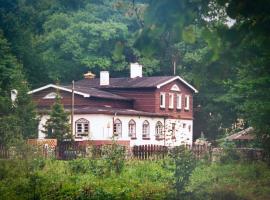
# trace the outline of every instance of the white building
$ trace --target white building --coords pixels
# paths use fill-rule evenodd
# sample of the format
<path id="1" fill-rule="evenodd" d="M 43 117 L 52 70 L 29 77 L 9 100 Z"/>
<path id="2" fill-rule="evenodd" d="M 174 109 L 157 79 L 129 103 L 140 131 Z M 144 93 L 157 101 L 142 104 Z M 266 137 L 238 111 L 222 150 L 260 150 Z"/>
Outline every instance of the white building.
<path id="1" fill-rule="evenodd" d="M 89 141 L 95 144 L 109 143 L 113 138 L 119 143 L 132 146 L 146 144 L 156 144 L 169 146 L 173 146 L 187 143 L 191 144 L 193 137 L 193 95 L 197 90 L 180 77 L 176 76 L 142 77 L 142 67 L 136 63 L 131 65 L 131 71 L 130 78 L 109 78 L 109 72 L 100 72 L 100 78 L 94 78 L 93 74 L 89 73 L 85 74 L 85 79 L 75 82 L 74 87 L 74 106 L 73 135 L 75 140 L 80 141 Z M 58 86 L 50 84 L 29 92 L 38 106 L 41 118 L 39 126 L 39 139 L 47 137 L 42 131 L 48 117 L 48 112 L 56 97 L 56 89 L 60 94 L 62 103 L 67 110 L 71 110 L 72 94 L 71 86 Z"/>

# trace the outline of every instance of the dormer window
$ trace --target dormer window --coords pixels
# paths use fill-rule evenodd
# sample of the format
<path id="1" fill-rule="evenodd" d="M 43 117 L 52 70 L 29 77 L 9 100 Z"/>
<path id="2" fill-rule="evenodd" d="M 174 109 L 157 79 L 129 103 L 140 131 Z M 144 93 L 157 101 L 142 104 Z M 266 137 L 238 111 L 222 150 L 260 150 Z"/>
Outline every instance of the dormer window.
<path id="1" fill-rule="evenodd" d="M 174 94 L 173 93 L 169 93 L 169 109 L 173 109 L 174 107 Z"/>
<path id="2" fill-rule="evenodd" d="M 185 110 L 189 110 L 190 106 L 190 96 L 189 95 L 185 95 Z"/>
<path id="3" fill-rule="evenodd" d="M 177 109 L 179 109 L 179 111 L 182 107 L 182 95 L 181 94 L 177 94 L 177 98 L 176 96 L 177 100 L 176 99 L 177 103 Z"/>
<path id="4" fill-rule="evenodd" d="M 166 93 L 162 92 L 160 94 L 160 108 L 165 108 L 165 102 L 166 98 L 164 97 L 166 97 Z"/>
<path id="5" fill-rule="evenodd" d="M 43 99 L 54 99 L 58 96 L 57 95 L 61 98 L 62 98 L 60 95 L 54 92 L 52 92 L 43 97 Z"/>

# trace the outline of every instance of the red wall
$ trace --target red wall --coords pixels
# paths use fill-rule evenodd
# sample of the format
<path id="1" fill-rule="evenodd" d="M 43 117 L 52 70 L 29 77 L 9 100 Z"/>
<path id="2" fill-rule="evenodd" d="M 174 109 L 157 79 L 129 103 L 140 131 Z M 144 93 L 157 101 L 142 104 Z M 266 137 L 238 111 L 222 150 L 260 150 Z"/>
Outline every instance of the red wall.
<path id="1" fill-rule="evenodd" d="M 132 98 L 134 99 L 134 103 L 133 106 L 135 110 L 137 110 L 149 112 L 155 112 L 155 89 L 117 89 L 119 90 L 113 89 L 108 90 L 111 92 L 125 97 Z"/>
<path id="2" fill-rule="evenodd" d="M 156 98 L 155 105 L 155 112 L 160 113 L 165 113 L 169 114 L 174 118 L 188 119 L 192 119 L 193 117 L 193 93 L 188 87 L 183 84 L 178 80 L 176 80 L 164 86 L 163 86 L 155 91 L 155 100 Z M 166 108 L 160 108 L 160 92 L 165 92 L 166 94 L 166 99 L 165 97 L 166 104 Z M 182 94 L 182 103 L 181 110 L 176 109 L 177 102 L 176 95 L 177 94 Z M 169 109 L 169 93 L 174 93 L 174 107 L 173 109 Z M 185 95 L 189 95 L 190 100 L 189 105 L 189 110 L 184 110 L 184 105 Z M 179 92 L 169 90 L 171 89 L 171 87 L 175 84 L 179 87 L 181 91 Z"/>
<path id="3" fill-rule="evenodd" d="M 145 88 L 137 89 L 108 89 L 108 91 L 125 97 L 132 98 L 134 99 L 134 109 L 144 111 L 165 114 L 169 114 L 174 118 L 189 119 L 193 119 L 193 91 L 191 91 L 188 87 L 178 80 L 176 80 L 158 89 L 154 88 L 150 89 L 143 89 Z M 166 108 L 160 108 L 160 92 L 165 92 L 166 94 Z M 182 103 L 181 110 L 176 109 L 177 102 L 176 98 L 176 94 L 179 94 L 177 93 L 182 94 Z M 169 93 L 173 93 L 175 94 L 174 99 L 174 109 L 170 109 L 168 108 L 169 104 Z M 189 110 L 184 110 L 184 105 L 185 95 L 190 95 Z M 175 84 L 180 88 L 181 92 L 170 91 L 171 87 Z"/>

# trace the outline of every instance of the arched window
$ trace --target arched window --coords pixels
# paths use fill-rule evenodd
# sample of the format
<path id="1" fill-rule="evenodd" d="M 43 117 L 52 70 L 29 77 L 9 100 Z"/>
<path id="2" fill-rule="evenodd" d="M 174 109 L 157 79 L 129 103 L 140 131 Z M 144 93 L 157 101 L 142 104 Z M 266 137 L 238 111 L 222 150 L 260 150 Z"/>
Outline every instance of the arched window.
<path id="1" fill-rule="evenodd" d="M 146 119 L 143 123 L 142 128 L 142 138 L 145 139 L 149 139 L 150 137 L 150 128 L 149 123 Z"/>
<path id="2" fill-rule="evenodd" d="M 128 132 L 130 137 L 135 139 L 136 137 L 136 124 L 134 120 L 132 120 L 134 119 L 130 120 L 128 126 L 128 131 L 130 132 Z"/>
<path id="3" fill-rule="evenodd" d="M 114 122 L 114 136 L 121 137 L 122 135 L 122 122 L 118 119 L 117 118 Z"/>
<path id="4" fill-rule="evenodd" d="M 89 136 L 89 121 L 83 118 L 81 118 L 75 121 L 75 125 L 76 137 Z"/>
<path id="5" fill-rule="evenodd" d="M 159 120 L 156 124 L 155 131 L 157 141 L 158 140 L 163 139 L 163 126 L 161 122 Z"/>

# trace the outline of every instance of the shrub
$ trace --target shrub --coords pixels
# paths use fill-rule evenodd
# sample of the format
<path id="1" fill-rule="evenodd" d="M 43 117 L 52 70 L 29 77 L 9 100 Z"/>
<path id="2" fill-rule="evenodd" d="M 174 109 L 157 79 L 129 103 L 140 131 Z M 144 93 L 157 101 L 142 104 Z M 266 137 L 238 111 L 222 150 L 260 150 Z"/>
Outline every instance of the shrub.
<path id="1" fill-rule="evenodd" d="M 230 142 L 227 142 L 227 141 L 221 144 L 222 149 L 223 147 L 223 152 L 220 158 L 220 162 L 224 164 L 232 162 L 239 161 L 241 158 L 240 154 L 237 151 L 235 147 L 236 147 L 234 143 Z"/>
<path id="2" fill-rule="evenodd" d="M 191 175 L 196 165 L 195 159 L 191 151 L 186 149 L 184 146 L 179 146 L 172 148 L 169 152 L 169 159 L 170 157 L 169 163 L 164 165 L 165 167 L 173 172 L 174 183 L 174 187 L 176 190 L 176 198 L 180 197 L 180 195 L 185 193 L 184 188 L 185 186 L 188 182 Z"/>
<path id="3" fill-rule="evenodd" d="M 103 146 L 102 151 L 102 157 L 104 160 L 106 164 L 109 171 L 113 171 L 119 174 L 123 171 L 125 162 L 125 147 L 122 146 L 115 143 L 111 144 L 113 145 L 107 145 Z"/>

